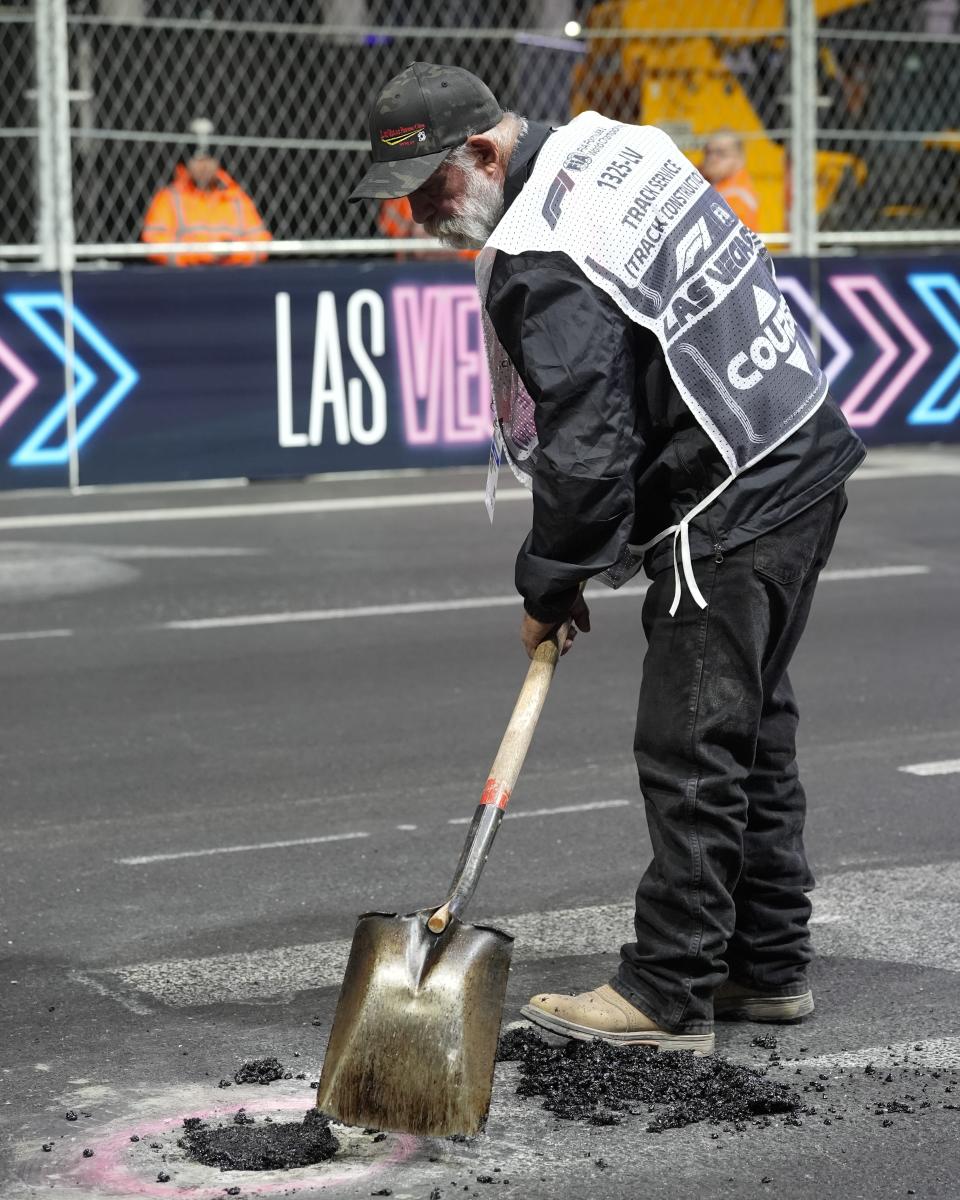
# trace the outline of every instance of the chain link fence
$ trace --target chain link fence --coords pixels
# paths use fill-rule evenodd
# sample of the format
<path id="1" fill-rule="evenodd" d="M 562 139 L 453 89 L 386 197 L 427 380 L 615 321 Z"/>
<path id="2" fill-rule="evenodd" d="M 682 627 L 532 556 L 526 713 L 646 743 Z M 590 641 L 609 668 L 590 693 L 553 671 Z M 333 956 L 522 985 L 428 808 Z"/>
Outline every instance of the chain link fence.
<path id="1" fill-rule="evenodd" d="M 817 42 L 819 80 L 818 151 L 845 159 L 852 165 L 830 206 L 821 214 L 820 229 L 826 236 L 841 232 L 852 245 L 886 241 L 914 241 L 919 237 L 957 234 L 960 216 L 960 0 L 875 0 L 868 4 L 850 5 L 819 22 Z"/>
<path id="2" fill-rule="evenodd" d="M 380 235 L 375 205 L 346 202 L 368 159 L 366 111 L 380 84 L 415 59 L 456 63 L 485 78 L 504 106 L 534 118 L 559 123 L 590 107 L 622 120 L 662 125 L 697 162 L 709 135 L 726 129 L 740 139 L 758 204 L 758 226 L 771 243 L 805 251 L 858 243 L 958 240 L 960 152 L 960 0 L 706 0 L 681 6 L 670 0 L 458 0 L 77 0 L 66 5 L 64 79 L 43 70 L 56 25 L 44 17 L 64 0 L 0 5 L 4 89 L 0 90 L 0 257 L 52 257 L 49 214 L 67 205 L 73 216 L 72 247 L 80 258 L 136 256 L 148 203 L 197 143 L 196 121 L 208 122 L 204 143 L 253 200 L 274 240 L 270 253 L 390 252 L 396 247 Z M 66 92 L 69 135 L 53 179 L 43 174 L 43 111 L 38 77 Z"/>
<path id="3" fill-rule="evenodd" d="M 31 5 L 0 5 L 0 61 L 2 65 L 0 93 L 0 242 L 9 256 L 33 257 L 36 253 L 31 244 L 37 241 L 39 212 L 38 193 L 39 156 L 38 151 L 37 77 L 35 23 Z"/>

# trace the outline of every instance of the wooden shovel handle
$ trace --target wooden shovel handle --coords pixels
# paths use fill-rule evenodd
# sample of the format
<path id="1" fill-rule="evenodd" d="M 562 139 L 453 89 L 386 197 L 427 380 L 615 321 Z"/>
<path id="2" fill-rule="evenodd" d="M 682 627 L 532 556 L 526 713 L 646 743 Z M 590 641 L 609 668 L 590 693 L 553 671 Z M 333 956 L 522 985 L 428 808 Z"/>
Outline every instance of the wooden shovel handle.
<path id="1" fill-rule="evenodd" d="M 480 801 L 481 805 L 494 804 L 502 810 L 506 808 L 520 772 L 548 692 L 569 626 L 567 622 L 552 636 L 540 644 L 534 653 L 517 701 L 489 773 Z"/>
<path id="2" fill-rule="evenodd" d="M 537 647 L 506 730 L 493 763 L 462 852 L 447 899 L 428 919 L 428 928 L 435 933 L 442 933 L 452 916 L 460 916 L 473 894 L 517 780 L 547 695 L 569 628 L 568 621 Z"/>

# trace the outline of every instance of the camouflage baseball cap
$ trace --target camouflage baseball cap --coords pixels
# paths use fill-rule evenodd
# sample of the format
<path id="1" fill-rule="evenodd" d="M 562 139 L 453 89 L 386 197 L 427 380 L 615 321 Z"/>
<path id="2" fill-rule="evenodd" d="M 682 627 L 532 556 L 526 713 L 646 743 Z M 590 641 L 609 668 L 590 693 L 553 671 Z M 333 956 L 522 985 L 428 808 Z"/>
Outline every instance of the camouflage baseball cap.
<path id="1" fill-rule="evenodd" d="M 490 129 L 500 121 L 504 113 L 491 91 L 478 77 L 460 67 L 415 62 L 389 81 L 380 92 L 371 109 L 369 123 L 373 164 L 350 196 L 350 200 L 405 196 L 416 190 L 440 165 L 452 149 L 462 144 L 473 134 Z"/>

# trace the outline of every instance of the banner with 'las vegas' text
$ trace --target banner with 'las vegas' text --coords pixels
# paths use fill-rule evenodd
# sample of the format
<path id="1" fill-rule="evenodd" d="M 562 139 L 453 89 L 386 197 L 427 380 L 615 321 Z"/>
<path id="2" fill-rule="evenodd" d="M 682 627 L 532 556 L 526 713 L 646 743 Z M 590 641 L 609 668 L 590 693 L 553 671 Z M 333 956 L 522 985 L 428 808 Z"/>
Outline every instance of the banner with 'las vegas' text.
<path id="1" fill-rule="evenodd" d="M 81 485 L 197 479 L 294 477 L 327 472 L 485 464 L 490 434 L 490 391 L 476 288 L 469 263 L 341 261 L 184 270 L 140 267 L 75 274 L 72 377 L 65 372 L 64 302 L 56 276 L 10 272 L 0 275 L 0 488 L 66 485 L 70 455 L 68 421 L 73 409 Z M 871 445 L 960 440 L 960 257 L 821 260 L 816 274 L 804 260 L 778 259 L 777 282 L 817 352 L 832 393 L 864 440 Z M 742 330 L 741 356 L 762 355 L 763 329 Z"/>

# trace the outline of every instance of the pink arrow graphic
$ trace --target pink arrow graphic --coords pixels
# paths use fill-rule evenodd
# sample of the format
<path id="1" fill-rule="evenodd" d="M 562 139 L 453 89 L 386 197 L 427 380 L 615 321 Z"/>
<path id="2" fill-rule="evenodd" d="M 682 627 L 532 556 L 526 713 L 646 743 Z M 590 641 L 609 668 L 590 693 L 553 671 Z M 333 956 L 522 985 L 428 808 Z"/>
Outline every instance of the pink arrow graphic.
<path id="1" fill-rule="evenodd" d="M 818 308 L 810 294 L 796 278 L 778 275 L 778 286 L 783 293 L 792 298 L 809 320 L 811 329 L 818 329 L 824 342 L 828 344 L 833 352 L 829 362 L 823 368 L 828 382 L 832 384 L 840 374 L 853 356 L 852 348 L 823 310 Z"/>
<path id="2" fill-rule="evenodd" d="M 2 426 L 37 384 L 37 378 L 34 374 L 4 342 L 0 339 L 0 361 L 14 377 L 16 383 L 0 401 L 0 426 Z"/>
<path id="3" fill-rule="evenodd" d="M 851 425 L 855 427 L 873 427 L 892 405 L 931 354 L 931 346 L 874 275 L 841 275 L 830 278 L 831 285 L 879 348 L 879 356 L 841 406 Z M 913 349 L 913 353 L 870 405 L 864 407 L 871 392 L 900 356 L 900 349 L 860 297 L 861 291 L 870 295 Z"/>

